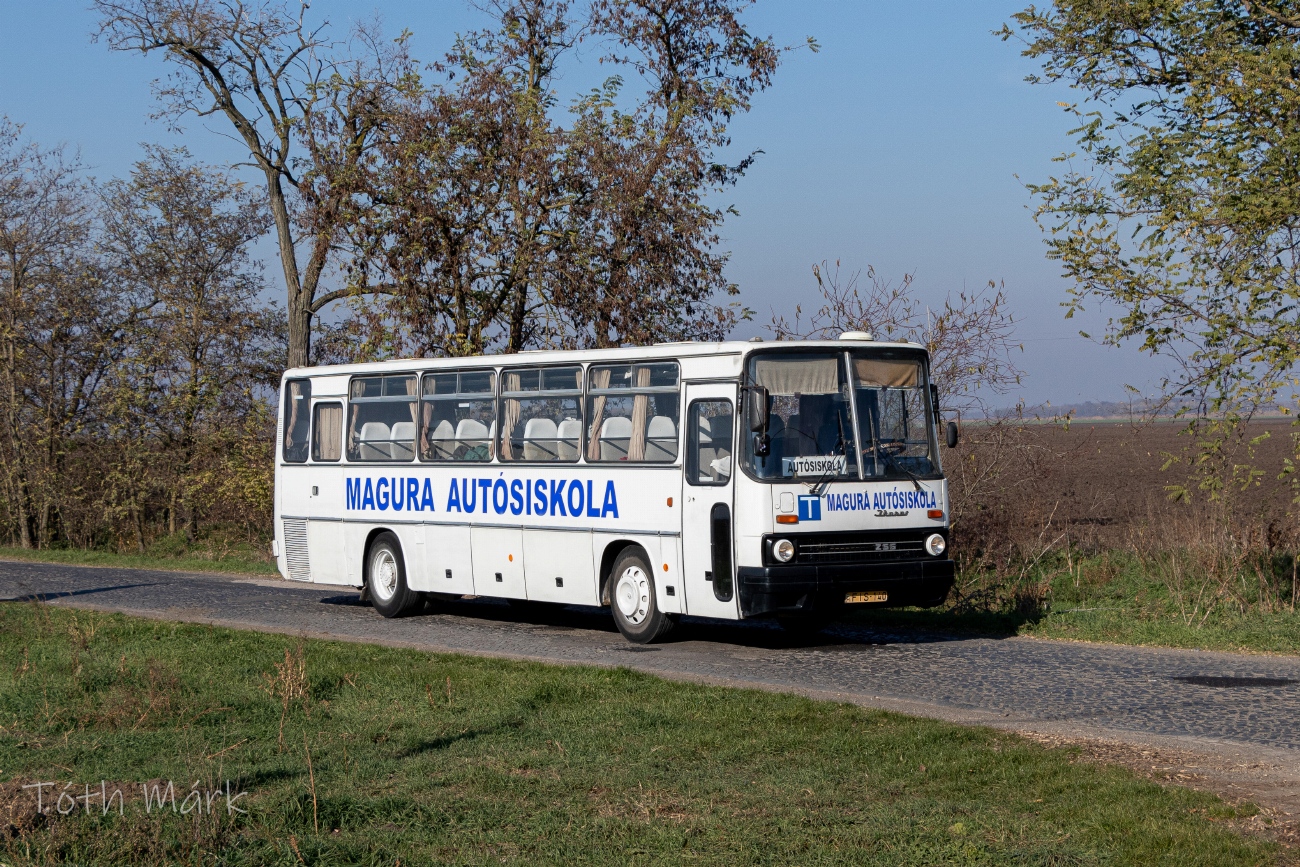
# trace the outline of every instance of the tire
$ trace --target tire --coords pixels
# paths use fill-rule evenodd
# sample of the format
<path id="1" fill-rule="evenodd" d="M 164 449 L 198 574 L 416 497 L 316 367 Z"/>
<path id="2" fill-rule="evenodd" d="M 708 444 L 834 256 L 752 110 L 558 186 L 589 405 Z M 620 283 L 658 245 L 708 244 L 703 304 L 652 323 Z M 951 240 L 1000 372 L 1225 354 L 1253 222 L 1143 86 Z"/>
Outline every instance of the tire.
<path id="1" fill-rule="evenodd" d="M 654 585 L 654 573 L 644 553 L 637 547 L 625 549 L 616 559 L 610 574 L 611 611 L 617 627 L 626 639 L 637 644 L 648 644 L 660 639 L 669 633 L 675 625 L 677 619 L 659 610 Z"/>
<path id="2" fill-rule="evenodd" d="M 367 589 L 374 608 L 386 618 L 400 617 L 411 612 L 422 604 L 422 595 L 410 589 L 407 583 L 404 562 L 399 542 L 392 533 L 386 532 L 376 537 L 367 553 L 366 568 Z"/>

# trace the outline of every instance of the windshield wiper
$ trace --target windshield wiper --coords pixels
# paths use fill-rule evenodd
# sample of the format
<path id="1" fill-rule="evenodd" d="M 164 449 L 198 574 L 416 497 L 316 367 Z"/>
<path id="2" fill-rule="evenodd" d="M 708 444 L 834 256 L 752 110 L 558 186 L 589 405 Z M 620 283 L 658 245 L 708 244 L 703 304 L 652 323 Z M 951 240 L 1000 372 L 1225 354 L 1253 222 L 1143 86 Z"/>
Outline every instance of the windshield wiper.
<path id="1" fill-rule="evenodd" d="M 802 481 L 804 485 L 808 485 L 810 493 L 817 494 L 824 484 L 828 484 L 833 475 L 838 475 L 833 463 L 828 463 L 823 471 L 815 482 Z M 837 443 L 829 457 L 834 457 L 836 453 L 846 457 L 846 439 L 844 434 L 842 413 L 837 409 L 837 424 L 839 431 Z M 799 433 L 813 440 L 814 448 L 817 448 L 816 438 L 800 430 Z M 794 480 L 798 480 L 797 473 Z"/>
<path id="2" fill-rule="evenodd" d="M 878 459 L 882 457 L 887 465 L 910 479 L 918 492 L 924 490 L 918 476 L 900 465 L 892 455 L 880 447 L 879 442 L 876 438 L 870 407 L 867 411 L 868 431 L 870 435 L 870 445 L 873 456 Z"/>
<path id="3" fill-rule="evenodd" d="M 837 409 L 836 413 L 837 417 L 838 437 L 837 443 L 832 455 L 838 451 L 839 455 L 846 457 L 846 440 L 844 434 L 842 413 Z M 834 467 L 833 463 L 827 465 L 817 483 L 810 487 L 810 493 L 819 494 L 822 486 L 829 483 Z M 837 470 L 834 475 L 839 475 Z"/>
<path id="4" fill-rule="evenodd" d="M 887 463 L 895 469 L 896 471 L 905 475 L 912 481 L 917 491 L 924 491 L 923 487 L 918 476 L 898 463 L 894 457 L 887 452 L 882 450 L 882 453 Z"/>

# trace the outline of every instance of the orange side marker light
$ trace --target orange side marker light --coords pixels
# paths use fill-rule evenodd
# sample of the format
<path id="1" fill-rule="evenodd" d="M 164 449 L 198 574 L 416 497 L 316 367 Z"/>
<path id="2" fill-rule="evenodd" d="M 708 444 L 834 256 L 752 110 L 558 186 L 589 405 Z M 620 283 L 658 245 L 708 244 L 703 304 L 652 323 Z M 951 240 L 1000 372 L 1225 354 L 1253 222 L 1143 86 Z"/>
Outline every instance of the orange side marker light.
<path id="1" fill-rule="evenodd" d="M 673 498 L 668 496 L 667 501 L 667 505 L 668 507 L 672 507 L 673 503 Z"/>
<path id="2" fill-rule="evenodd" d="M 795 524 L 799 523 L 799 519 L 797 515 L 778 515 L 776 518 L 776 522 L 780 524 Z"/>
<path id="3" fill-rule="evenodd" d="M 927 513 L 928 519 L 942 519 L 944 516 L 944 511 L 940 509 L 930 509 Z"/>
<path id="4" fill-rule="evenodd" d="M 668 573 L 669 569 L 669 564 L 665 563 L 663 565 L 663 571 Z"/>

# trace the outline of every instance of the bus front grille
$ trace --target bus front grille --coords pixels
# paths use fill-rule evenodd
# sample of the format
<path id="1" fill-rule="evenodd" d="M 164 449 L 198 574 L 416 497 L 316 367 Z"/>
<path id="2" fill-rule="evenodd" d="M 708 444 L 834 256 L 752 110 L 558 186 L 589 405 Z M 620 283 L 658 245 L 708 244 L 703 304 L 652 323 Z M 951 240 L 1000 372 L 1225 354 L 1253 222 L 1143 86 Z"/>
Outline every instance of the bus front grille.
<path id="1" fill-rule="evenodd" d="M 914 558 L 920 556 L 924 550 L 922 540 L 913 541 L 874 541 L 835 543 L 813 543 L 798 546 L 798 562 L 811 564 L 822 563 L 847 563 L 880 560 Z"/>
<path id="2" fill-rule="evenodd" d="M 769 538 L 789 538 L 795 543 L 796 553 L 793 564 L 804 565 L 871 563 L 894 560 L 908 560 L 928 557 L 924 547 L 924 539 L 935 531 L 931 529 L 900 529 L 889 531 L 871 531 L 793 534 L 786 536 L 777 534 Z M 768 561 L 774 565 L 781 565 L 772 559 Z M 766 547 L 770 552 L 770 542 Z"/>

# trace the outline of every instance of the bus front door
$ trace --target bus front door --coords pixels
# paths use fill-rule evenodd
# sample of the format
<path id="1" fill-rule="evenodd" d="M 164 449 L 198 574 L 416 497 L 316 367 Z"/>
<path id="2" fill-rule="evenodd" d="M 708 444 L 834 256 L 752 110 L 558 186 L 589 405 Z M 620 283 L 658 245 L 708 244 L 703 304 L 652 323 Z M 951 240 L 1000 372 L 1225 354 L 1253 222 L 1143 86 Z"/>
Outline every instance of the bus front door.
<path id="1" fill-rule="evenodd" d="M 686 425 L 682 521 L 682 542 L 686 608 L 690 615 L 738 619 L 738 609 L 733 550 L 734 468 L 736 385 L 717 383 L 686 386 Z"/>

